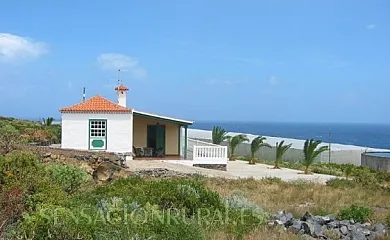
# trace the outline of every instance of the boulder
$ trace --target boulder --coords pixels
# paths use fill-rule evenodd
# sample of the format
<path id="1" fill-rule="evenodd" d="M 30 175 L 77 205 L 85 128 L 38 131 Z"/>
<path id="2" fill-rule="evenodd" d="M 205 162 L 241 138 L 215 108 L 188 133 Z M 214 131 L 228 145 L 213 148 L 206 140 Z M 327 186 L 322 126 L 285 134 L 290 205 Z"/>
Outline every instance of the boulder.
<path id="1" fill-rule="evenodd" d="M 349 232 L 347 227 L 345 226 L 341 226 L 340 231 L 343 235 L 347 235 Z"/>
<path id="2" fill-rule="evenodd" d="M 110 179 L 111 175 L 110 170 L 107 166 L 100 166 L 95 170 L 94 170 L 93 174 L 92 174 L 95 181 L 104 182 L 108 181 Z"/>
<path id="3" fill-rule="evenodd" d="M 83 161 L 80 165 L 81 170 L 82 169 L 89 174 L 90 174 L 92 175 L 94 171 L 94 170 L 91 165 L 88 164 L 84 162 Z"/>
<path id="4" fill-rule="evenodd" d="M 289 230 L 290 230 L 295 233 L 297 233 L 301 230 L 302 226 L 302 221 L 294 219 L 293 221 L 292 219 L 292 224 L 289 228 Z"/>

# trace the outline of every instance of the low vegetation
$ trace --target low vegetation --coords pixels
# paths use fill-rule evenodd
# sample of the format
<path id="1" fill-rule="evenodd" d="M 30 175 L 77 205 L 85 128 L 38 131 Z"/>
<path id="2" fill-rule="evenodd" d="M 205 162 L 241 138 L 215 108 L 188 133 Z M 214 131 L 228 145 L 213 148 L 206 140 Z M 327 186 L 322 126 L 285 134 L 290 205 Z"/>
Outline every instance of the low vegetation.
<path id="1" fill-rule="evenodd" d="M 60 125 L 53 125 L 54 118 L 50 117 L 45 119 L 41 122 L 37 122 L 17 119 L 13 118 L 0 117 L 0 152 L 7 153 L 13 150 L 16 144 L 23 143 L 34 143 L 40 145 L 46 145 L 54 143 L 59 143 L 61 139 L 61 130 Z"/>
<path id="2" fill-rule="evenodd" d="M 277 178 L 236 180 L 216 179 L 197 177 L 159 179 L 135 176 L 120 179 L 110 183 L 96 184 L 90 175 L 75 166 L 56 163 L 44 162 L 32 153 L 19 151 L 14 151 L 0 158 L 0 236 L 7 239 L 163 239 L 259 239 L 259 234 L 265 239 L 299 239 L 295 234 L 267 226 L 267 219 L 272 214 L 284 209 L 299 217 L 307 211 L 322 215 L 331 213 L 340 218 L 352 218 L 361 221 L 375 223 L 379 222 L 384 223 L 390 219 L 390 192 L 383 189 L 373 189 L 360 183 L 319 185 L 302 182 L 286 183 Z M 342 180 L 348 183 L 352 180 Z"/>
<path id="3" fill-rule="evenodd" d="M 37 156 L 28 152 L 15 151 L 0 158 L 0 215 L 1 237 L 8 239 L 139 239 L 205 239 L 215 230 L 230 238 L 240 239 L 258 227 L 265 224 L 267 215 L 261 208 L 239 195 L 223 197 L 215 191 L 208 189 L 205 180 L 201 178 L 177 178 L 160 180 L 137 177 L 123 178 L 111 183 L 103 184 L 96 184 L 88 174 L 79 168 L 68 165 L 61 165 L 57 163 L 43 163 Z"/>
<path id="4" fill-rule="evenodd" d="M 131 176 L 106 183 L 98 183 L 84 170 L 70 164 L 57 163 L 43 160 L 31 152 L 15 150 L 11 144 L 9 149 L 0 156 L 0 239 L 192 239 L 299 239 L 298 235 L 278 228 L 267 226 L 267 220 L 272 214 L 284 210 L 292 213 L 298 217 L 308 211 L 315 215 L 333 214 L 340 219 L 352 219 L 363 222 L 390 224 L 390 174 L 352 165 L 323 164 L 313 163 L 310 171 L 349 177 L 344 179 L 332 179 L 325 185 L 321 185 L 298 181 L 287 183 L 278 178 L 234 180 L 197 177 L 188 177 L 161 179 L 150 177 Z M 305 170 L 307 166 L 302 163 L 292 163 L 279 161 L 277 166 Z M 260 163 L 275 164 L 257 158 L 239 158 Z M 264 145 L 264 139 L 260 137 L 254 150 Z M 26 132 L 23 128 L 9 124 L 18 132 Z M 38 123 L 36 129 L 47 129 L 48 126 Z M 239 142 L 247 137 L 244 134 Z"/>

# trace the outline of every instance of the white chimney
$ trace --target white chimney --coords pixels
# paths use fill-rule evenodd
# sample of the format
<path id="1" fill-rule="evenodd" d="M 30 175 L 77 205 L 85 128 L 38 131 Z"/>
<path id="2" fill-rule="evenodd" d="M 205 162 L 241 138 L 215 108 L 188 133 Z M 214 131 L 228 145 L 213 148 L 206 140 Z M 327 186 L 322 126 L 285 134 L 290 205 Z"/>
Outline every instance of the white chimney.
<path id="1" fill-rule="evenodd" d="M 122 85 L 117 86 L 115 89 L 117 92 L 118 102 L 117 100 L 118 105 L 125 107 L 126 107 L 126 98 L 127 92 L 129 89 L 125 86 L 121 84 Z"/>

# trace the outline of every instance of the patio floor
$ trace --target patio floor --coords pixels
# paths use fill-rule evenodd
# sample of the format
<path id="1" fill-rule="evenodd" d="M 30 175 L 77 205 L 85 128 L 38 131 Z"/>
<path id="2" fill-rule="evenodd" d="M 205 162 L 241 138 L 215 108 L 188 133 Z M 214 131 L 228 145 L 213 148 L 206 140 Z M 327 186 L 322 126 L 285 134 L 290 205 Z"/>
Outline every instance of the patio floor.
<path id="1" fill-rule="evenodd" d="M 185 160 L 183 156 L 175 155 L 167 155 L 164 157 L 134 157 L 134 160 Z M 187 160 L 189 160 L 188 158 Z"/>

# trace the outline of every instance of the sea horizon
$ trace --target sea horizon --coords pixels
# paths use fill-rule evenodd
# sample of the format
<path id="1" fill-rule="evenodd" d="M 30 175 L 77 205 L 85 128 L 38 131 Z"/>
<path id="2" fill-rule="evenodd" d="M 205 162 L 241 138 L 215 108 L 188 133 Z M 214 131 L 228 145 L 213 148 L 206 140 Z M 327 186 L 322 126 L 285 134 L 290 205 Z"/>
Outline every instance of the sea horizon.
<path id="1" fill-rule="evenodd" d="M 371 148 L 390 149 L 390 124 L 382 123 L 334 123 L 314 122 L 310 123 L 306 122 L 282 122 L 238 121 L 198 121 L 189 127 L 193 129 L 210 130 L 215 126 L 219 126 L 230 132 L 236 132 L 240 133 L 282 138 L 286 138 L 299 139 L 303 140 L 312 138 L 320 141 L 347 145 L 351 145 Z"/>
<path id="2" fill-rule="evenodd" d="M 305 122 L 271 121 L 245 121 L 243 120 L 239 121 L 227 120 L 223 121 L 197 120 L 189 127 L 193 129 L 210 130 L 215 126 L 219 126 L 230 132 L 235 132 L 273 137 L 298 139 L 303 140 L 312 138 L 320 141 L 347 145 L 351 145 L 371 148 L 390 149 L 390 123 L 385 123 L 375 122 L 371 123 L 367 122 Z M 33 121 L 41 121 L 37 118 L 18 118 Z M 61 120 L 59 116 L 54 122 L 59 124 Z"/>

